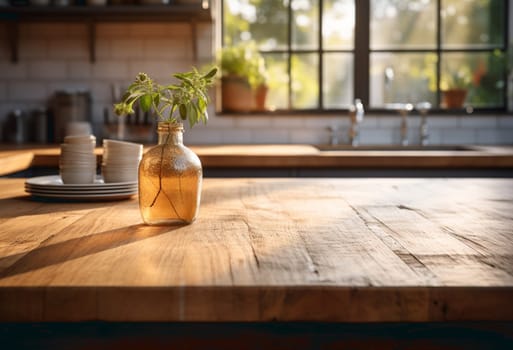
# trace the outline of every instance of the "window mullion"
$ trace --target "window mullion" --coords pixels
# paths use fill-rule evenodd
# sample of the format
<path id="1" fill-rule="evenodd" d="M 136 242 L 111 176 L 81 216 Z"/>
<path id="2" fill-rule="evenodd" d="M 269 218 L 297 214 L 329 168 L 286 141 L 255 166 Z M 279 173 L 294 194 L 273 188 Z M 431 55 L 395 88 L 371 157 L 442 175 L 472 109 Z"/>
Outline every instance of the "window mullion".
<path id="1" fill-rule="evenodd" d="M 287 58 L 288 80 L 288 106 L 289 110 L 292 109 L 292 0 L 288 0 L 288 24 L 287 47 L 287 53 L 288 57 Z"/>
<path id="2" fill-rule="evenodd" d="M 354 48 L 354 98 L 360 98 L 366 107 L 369 105 L 369 96 L 370 76 L 369 72 L 370 50 L 370 0 L 355 0 L 355 25 Z"/>
<path id="3" fill-rule="evenodd" d="M 321 110 L 324 109 L 323 86 L 323 79 L 324 81 L 323 72 L 323 58 L 324 54 L 323 39 L 323 1 L 319 0 L 319 5 L 318 12 L 319 10 L 318 23 L 319 27 L 318 32 L 318 50 L 319 48 L 318 55 L 318 94 L 319 92 L 318 101 L 318 105 Z"/>
<path id="4" fill-rule="evenodd" d="M 441 55 L 442 49 L 441 44 L 442 46 L 441 13 L 441 0 L 437 0 L 436 7 L 436 26 L 437 30 L 436 35 L 436 53 L 437 57 L 436 70 L 436 83 L 437 81 L 436 104 L 437 108 L 440 108 L 441 104 Z"/>

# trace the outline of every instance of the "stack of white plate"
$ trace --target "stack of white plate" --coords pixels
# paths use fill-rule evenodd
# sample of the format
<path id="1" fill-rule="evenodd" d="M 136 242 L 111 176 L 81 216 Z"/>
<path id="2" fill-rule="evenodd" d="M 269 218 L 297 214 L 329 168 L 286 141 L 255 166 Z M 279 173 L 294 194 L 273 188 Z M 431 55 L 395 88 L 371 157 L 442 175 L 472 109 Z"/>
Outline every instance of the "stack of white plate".
<path id="1" fill-rule="evenodd" d="M 142 157 L 143 150 L 143 146 L 140 144 L 129 142 L 106 139 L 103 142 L 102 171 L 103 177 L 106 183 L 116 182 L 137 181 L 138 175 L 138 169 L 139 163 Z"/>
<path id="2" fill-rule="evenodd" d="M 126 199 L 138 193 L 138 186 L 136 181 L 115 183 L 105 183 L 101 177 L 97 177 L 93 184 L 64 184 L 59 175 L 54 175 L 30 178 L 25 181 L 25 191 L 33 196 L 38 197 L 54 199 L 75 200 L 84 201 L 113 200 Z"/>
<path id="3" fill-rule="evenodd" d="M 97 164 L 94 150 L 96 143 L 96 138 L 92 135 L 85 135 L 81 136 L 66 136 L 62 145 L 61 143 L 61 151 L 59 167 L 61 177 L 64 183 L 69 184 L 91 184 L 95 181 Z"/>

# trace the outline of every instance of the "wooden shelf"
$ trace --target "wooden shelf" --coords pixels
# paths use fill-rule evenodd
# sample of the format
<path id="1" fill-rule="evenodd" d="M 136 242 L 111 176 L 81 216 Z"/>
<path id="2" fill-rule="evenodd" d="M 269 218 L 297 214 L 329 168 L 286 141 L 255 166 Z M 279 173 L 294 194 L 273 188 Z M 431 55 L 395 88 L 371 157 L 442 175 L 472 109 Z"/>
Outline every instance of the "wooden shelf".
<path id="1" fill-rule="evenodd" d="M 12 62 L 18 62 L 19 28 L 20 23 L 41 22 L 79 22 L 88 25 L 88 34 L 90 57 L 91 62 L 96 62 L 96 24 L 104 22 L 190 22 L 193 41 L 196 42 L 196 22 L 212 22 L 212 8 L 203 9 L 200 4 L 177 4 L 175 5 L 118 5 L 98 7 L 94 6 L 75 6 L 57 7 L 53 6 L 41 7 L 28 6 L 22 7 L 10 7 L 0 8 L 0 22 L 7 23 L 8 36 Z M 197 58 L 197 48 L 193 44 L 193 58 Z"/>

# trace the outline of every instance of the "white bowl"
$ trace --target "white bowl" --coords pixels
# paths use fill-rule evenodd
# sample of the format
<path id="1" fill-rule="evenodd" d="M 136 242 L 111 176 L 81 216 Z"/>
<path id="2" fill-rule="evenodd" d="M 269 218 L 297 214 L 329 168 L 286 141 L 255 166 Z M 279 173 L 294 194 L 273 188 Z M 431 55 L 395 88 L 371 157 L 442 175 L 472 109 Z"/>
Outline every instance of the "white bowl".
<path id="1" fill-rule="evenodd" d="M 60 173 L 63 183 L 68 184 L 85 184 L 94 183 L 96 175 L 96 169 L 88 169 L 90 170 L 82 169 L 75 170 L 69 169 L 60 169 Z"/>
<path id="2" fill-rule="evenodd" d="M 92 128 L 91 123 L 87 122 L 80 122 L 76 121 L 74 122 L 70 122 L 66 124 L 66 128 L 65 133 L 66 136 L 77 135 L 90 135 L 92 131 Z"/>
<path id="3" fill-rule="evenodd" d="M 102 175 L 105 183 L 127 182 L 133 182 L 137 181 L 138 177 L 137 173 L 133 174 L 129 173 L 116 173 L 112 174 L 108 172 L 102 172 Z"/>
<path id="4" fill-rule="evenodd" d="M 65 136 L 64 141 L 65 144 L 87 144 L 92 143 L 90 144 L 96 145 L 96 137 L 93 135 L 67 135 L 69 136 Z"/>

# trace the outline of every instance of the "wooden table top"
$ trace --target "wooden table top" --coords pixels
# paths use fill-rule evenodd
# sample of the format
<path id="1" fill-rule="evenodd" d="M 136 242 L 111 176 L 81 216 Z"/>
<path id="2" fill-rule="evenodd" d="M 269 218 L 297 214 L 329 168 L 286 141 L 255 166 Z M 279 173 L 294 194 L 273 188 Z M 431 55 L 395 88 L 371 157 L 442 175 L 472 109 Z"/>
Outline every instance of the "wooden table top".
<path id="1" fill-rule="evenodd" d="M 0 321 L 81 321 L 85 320 L 138 321 L 322 321 L 344 322 L 513 320 L 513 179 L 289 179 L 204 179 L 200 216 L 191 226 L 151 227 L 142 224 L 136 198 L 124 201 L 89 203 L 48 203 L 31 200 L 24 192 L 22 179 L 0 179 Z"/>
<path id="2" fill-rule="evenodd" d="M 447 149 L 434 147 L 425 149 L 409 148 L 398 150 L 393 147 L 385 146 L 379 151 L 373 146 L 362 146 L 355 150 L 342 146 L 338 149 L 327 150 L 329 146 L 298 145 L 198 145 L 189 147 L 199 156 L 204 168 L 413 168 L 513 168 L 513 147 L 509 146 L 496 147 L 488 146 L 469 146 L 461 150 L 456 150 L 457 147 L 447 146 Z M 58 167 L 60 152 L 59 145 L 26 145 L 18 146 L 5 144 L 0 146 L 0 176 L 15 172 L 24 170 L 30 167 Z M 102 150 L 100 146 L 95 150 L 100 164 Z"/>

